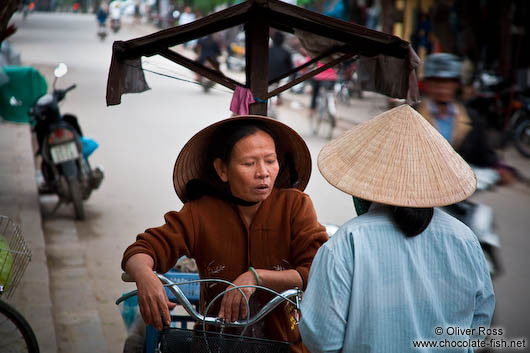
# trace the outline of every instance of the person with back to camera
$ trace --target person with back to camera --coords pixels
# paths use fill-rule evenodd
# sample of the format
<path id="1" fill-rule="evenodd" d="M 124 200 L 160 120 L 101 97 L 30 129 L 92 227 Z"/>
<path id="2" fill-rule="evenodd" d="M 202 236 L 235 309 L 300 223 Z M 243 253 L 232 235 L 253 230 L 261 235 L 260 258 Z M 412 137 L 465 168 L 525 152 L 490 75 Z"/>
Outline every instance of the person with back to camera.
<path id="1" fill-rule="evenodd" d="M 496 170 L 499 174 L 501 184 L 510 183 L 514 179 L 513 169 L 501 163 L 496 153 L 488 142 L 485 126 L 480 115 L 472 109 L 468 109 L 458 101 L 457 94 L 461 86 L 460 80 L 461 76 L 461 62 L 457 56 L 447 53 L 437 53 L 427 56 L 424 66 L 424 80 L 426 96 L 417 108 L 421 115 L 431 123 L 450 143 L 457 152 L 469 163 L 478 167 L 491 168 Z"/>
<path id="2" fill-rule="evenodd" d="M 321 244 L 327 240 L 325 228 L 319 224 L 310 197 L 302 192 L 309 181 L 311 169 L 311 158 L 305 142 L 295 131 L 283 124 L 266 117 L 242 116 L 223 120 L 204 129 L 190 139 L 179 154 L 174 169 L 174 187 L 184 206 L 179 212 L 167 212 L 164 225 L 148 229 L 137 237 L 137 241 L 126 249 L 121 267 L 133 277 L 137 285 L 140 311 L 145 322 L 161 330 L 162 326 L 160 314 L 169 322 L 169 307 L 175 306 L 168 301 L 162 285 L 153 272 L 165 273 L 172 268 L 180 256 L 185 255 L 196 260 L 200 278 L 216 278 L 231 281 L 235 285 L 261 285 L 280 292 L 293 287 L 305 288 L 312 259 Z M 265 319 L 249 328 L 252 336 L 292 342 L 291 352 L 308 352 L 300 340 L 298 328 L 290 326 L 294 314 L 288 305 L 281 305 L 268 315 Z M 208 315 L 216 315 L 229 321 L 247 318 L 246 300 L 235 290 L 225 294 L 221 301 L 216 301 Z M 200 307 L 203 314 L 207 303 L 227 288 L 223 284 L 201 285 Z M 269 294 L 250 288 L 241 288 L 249 302 L 252 313 L 271 298 Z"/>
<path id="3" fill-rule="evenodd" d="M 368 352 L 375 353 L 432 352 L 449 351 L 453 341 L 474 341 L 475 347 L 484 336 L 484 330 L 489 328 L 494 309 L 494 295 L 491 279 L 480 244 L 472 231 L 461 222 L 437 208 L 466 199 L 476 189 L 476 178 L 471 168 L 427 121 L 408 105 L 401 105 L 355 127 L 322 148 L 318 158 L 319 169 L 329 183 L 344 192 L 353 196 L 358 216 L 345 223 L 330 240 L 321 247 L 314 259 L 301 307 L 300 331 L 305 345 L 313 352 Z M 436 341 L 440 348 L 413 348 L 416 340 Z M 472 352 L 473 348 L 465 347 L 453 351 Z"/>

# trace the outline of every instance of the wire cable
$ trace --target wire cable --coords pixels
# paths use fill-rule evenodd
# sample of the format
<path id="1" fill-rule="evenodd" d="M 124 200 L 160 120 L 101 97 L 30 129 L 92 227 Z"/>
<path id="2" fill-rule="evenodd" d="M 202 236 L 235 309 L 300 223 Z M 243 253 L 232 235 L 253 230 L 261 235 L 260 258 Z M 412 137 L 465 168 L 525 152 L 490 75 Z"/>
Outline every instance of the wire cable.
<path id="1" fill-rule="evenodd" d="M 147 69 L 146 69 L 141 66 L 132 65 L 128 63 L 123 63 L 126 65 L 137 69 L 140 70 L 151 73 L 161 76 L 174 79 L 180 81 L 188 83 L 190 83 L 198 85 L 205 87 L 207 85 L 206 84 L 188 79 L 183 79 L 178 77 Z M 212 87 L 213 89 L 218 91 L 220 92 L 232 94 L 232 91 L 229 91 Z"/>

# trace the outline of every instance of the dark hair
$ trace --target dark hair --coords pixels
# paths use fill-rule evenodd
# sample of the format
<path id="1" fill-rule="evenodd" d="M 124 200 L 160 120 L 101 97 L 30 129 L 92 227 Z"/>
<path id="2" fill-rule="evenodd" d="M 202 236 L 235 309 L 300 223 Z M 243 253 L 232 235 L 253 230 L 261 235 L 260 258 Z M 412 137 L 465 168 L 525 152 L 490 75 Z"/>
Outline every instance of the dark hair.
<path id="1" fill-rule="evenodd" d="M 394 206 L 392 210 L 393 221 L 397 226 L 404 234 L 408 238 L 416 236 L 423 232 L 427 228 L 431 221 L 433 214 L 433 208 L 416 208 L 398 207 Z"/>
<path id="2" fill-rule="evenodd" d="M 243 122 L 245 123 L 231 124 L 227 124 L 220 127 L 214 134 L 214 140 L 210 147 L 208 153 L 212 165 L 215 159 L 219 158 L 226 164 L 230 163 L 231 154 L 235 145 L 242 139 L 252 135 L 260 131 L 267 133 L 273 140 L 276 147 L 276 140 L 274 135 L 271 130 L 264 125 L 258 122 Z"/>
<path id="3" fill-rule="evenodd" d="M 237 204 L 247 206 L 255 204 L 232 196 L 228 186 L 221 182 L 213 165 L 215 160 L 219 158 L 228 166 L 233 149 L 237 142 L 260 131 L 267 133 L 273 140 L 276 147 L 276 140 L 274 135 L 268 127 L 259 122 L 234 122 L 221 125 L 215 132 L 207 152 L 208 156 L 207 173 L 209 176 L 207 180 L 191 179 L 186 185 L 186 191 L 190 200 L 194 200 L 206 195 L 214 195 L 218 197 L 226 199 Z"/>

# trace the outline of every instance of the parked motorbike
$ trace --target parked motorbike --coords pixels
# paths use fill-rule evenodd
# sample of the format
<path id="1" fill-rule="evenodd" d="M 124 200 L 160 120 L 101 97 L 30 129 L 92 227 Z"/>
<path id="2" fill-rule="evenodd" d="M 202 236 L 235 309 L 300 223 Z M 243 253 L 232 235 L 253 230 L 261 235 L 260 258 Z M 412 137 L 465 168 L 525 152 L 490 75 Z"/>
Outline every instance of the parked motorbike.
<path id="1" fill-rule="evenodd" d="M 30 111 L 33 129 L 37 136 L 38 148 L 37 155 L 42 156 L 41 170 L 45 183 L 38 189 L 42 193 L 53 193 L 59 195 L 59 201 L 53 212 L 55 212 L 62 203 L 73 203 L 76 219 L 83 220 L 85 216 L 83 201 L 88 199 L 92 191 L 99 187 L 104 177 L 102 167 L 91 168 L 87 157 L 97 148 L 97 143 L 90 139 L 84 138 L 77 120 L 76 116 L 68 114 L 60 114 L 59 104 L 65 97 L 67 93 L 75 88 L 75 84 L 65 89 L 59 89 L 55 87 L 57 79 L 65 75 L 67 71 L 67 65 L 60 63 L 54 71 L 55 77 L 52 92 L 40 97 Z"/>
<path id="2" fill-rule="evenodd" d="M 468 101 L 467 106 L 481 115 L 487 124 L 488 128 L 500 131 L 504 130 L 505 124 L 505 119 L 507 115 L 509 107 L 510 91 L 510 86 L 503 78 L 490 72 L 484 71 L 478 73 L 476 78 L 473 83 L 475 94 L 473 98 Z"/>
<path id="3" fill-rule="evenodd" d="M 530 98 L 522 92 L 517 92 L 516 87 L 512 87 L 504 80 L 499 76 L 486 72 L 482 72 L 478 74 L 474 84 L 476 92 L 476 96 L 467 103 L 467 106 L 481 115 L 485 120 L 490 133 L 490 137 L 494 138 L 493 146 L 496 148 L 506 148 L 508 144 L 513 143 L 517 150 L 525 157 L 530 158 Z"/>

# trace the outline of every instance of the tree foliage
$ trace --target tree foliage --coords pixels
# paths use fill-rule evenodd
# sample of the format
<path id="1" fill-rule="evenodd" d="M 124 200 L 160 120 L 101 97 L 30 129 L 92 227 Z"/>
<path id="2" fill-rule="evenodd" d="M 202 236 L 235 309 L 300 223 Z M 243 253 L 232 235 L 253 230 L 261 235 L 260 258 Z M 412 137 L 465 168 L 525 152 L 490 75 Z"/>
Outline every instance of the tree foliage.
<path id="1" fill-rule="evenodd" d="M 228 0 L 192 0 L 190 1 L 184 1 L 184 2 L 192 7 L 195 11 L 199 11 L 201 14 L 206 15 L 212 12 L 217 6 L 224 5 L 230 6 L 234 5 L 237 1 L 232 0 L 226 1 Z"/>

